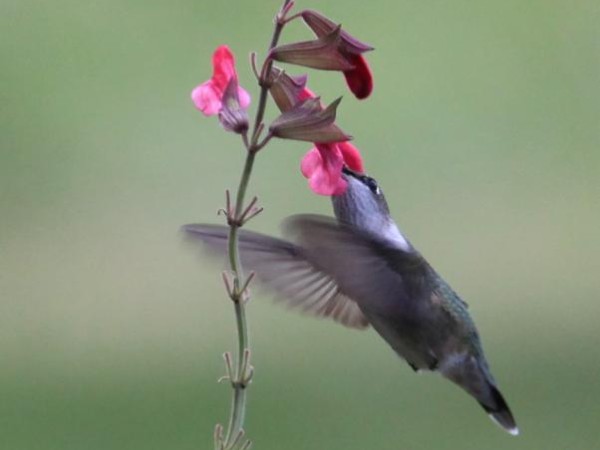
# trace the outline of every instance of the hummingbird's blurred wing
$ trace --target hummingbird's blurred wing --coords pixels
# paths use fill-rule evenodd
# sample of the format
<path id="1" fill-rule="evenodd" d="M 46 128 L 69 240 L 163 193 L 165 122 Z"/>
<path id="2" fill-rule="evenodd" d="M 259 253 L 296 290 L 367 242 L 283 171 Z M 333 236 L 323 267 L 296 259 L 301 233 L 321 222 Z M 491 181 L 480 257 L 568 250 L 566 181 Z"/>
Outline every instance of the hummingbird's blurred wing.
<path id="1" fill-rule="evenodd" d="M 356 303 L 341 293 L 334 279 L 307 259 L 303 249 L 287 241 L 240 229 L 239 238 L 240 256 L 244 267 L 255 272 L 258 279 L 264 284 L 279 293 L 279 299 L 285 302 L 289 307 L 298 309 L 313 316 L 328 317 L 346 326 L 359 329 L 367 328 L 369 323 Z M 224 226 L 203 224 L 190 224 L 183 227 L 188 236 L 194 240 L 198 239 L 212 252 L 222 256 L 226 254 L 229 228 Z"/>
<path id="2" fill-rule="evenodd" d="M 283 225 L 284 235 L 292 240 L 303 250 L 305 257 L 317 268 L 330 276 L 337 284 L 342 292 L 361 304 L 362 309 L 371 307 L 394 308 L 402 305 L 403 309 L 409 308 L 425 296 L 430 288 L 427 284 L 427 271 L 431 269 L 420 254 L 413 250 L 408 251 L 397 248 L 385 240 L 325 216 L 313 215 L 294 215 L 285 220 Z"/>

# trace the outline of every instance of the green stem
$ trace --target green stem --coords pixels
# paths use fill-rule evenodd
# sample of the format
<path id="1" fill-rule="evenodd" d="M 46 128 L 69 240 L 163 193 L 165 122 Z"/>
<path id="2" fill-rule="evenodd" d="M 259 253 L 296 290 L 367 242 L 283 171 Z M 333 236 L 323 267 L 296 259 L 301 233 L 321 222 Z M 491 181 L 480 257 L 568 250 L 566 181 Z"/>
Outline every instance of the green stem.
<path id="1" fill-rule="evenodd" d="M 234 219 L 230 226 L 228 248 L 230 266 L 234 276 L 233 283 L 233 298 L 238 338 L 238 346 L 236 379 L 231 381 L 234 390 L 230 418 L 225 440 L 227 447 L 243 427 L 245 415 L 246 395 L 246 387 L 243 381 L 245 376 L 243 364 L 243 354 L 249 347 L 249 342 L 245 312 L 244 297 L 240 291 L 241 281 L 243 277 L 243 270 L 239 259 L 238 238 L 238 231 L 240 227 L 240 218 L 245 195 L 254 163 L 256 152 L 248 151 L 244 168 L 238 189 L 235 206 Z"/>
<path id="2" fill-rule="evenodd" d="M 233 220 L 230 220 L 230 227 L 228 241 L 228 251 L 230 266 L 233 276 L 233 288 L 232 297 L 236 318 L 238 341 L 238 347 L 235 379 L 231 380 L 233 389 L 232 406 L 227 431 L 225 435 L 225 447 L 229 449 L 244 426 L 245 414 L 247 396 L 246 383 L 249 366 L 248 362 L 244 355 L 249 349 L 248 329 L 246 321 L 245 308 L 246 294 L 240 290 L 243 285 L 243 271 L 240 261 L 238 243 L 238 233 L 241 223 L 244 202 L 257 151 L 267 143 L 270 137 L 258 143 L 260 133 L 266 108 L 268 89 L 265 80 L 261 80 L 261 90 L 252 135 L 247 150 L 247 155 L 237 192 Z M 269 51 L 277 45 L 284 23 L 282 15 L 291 0 L 285 0 L 281 9 L 276 18 L 272 39 L 269 47 Z M 272 61 L 268 58 L 264 73 L 269 74 L 272 66 Z"/>

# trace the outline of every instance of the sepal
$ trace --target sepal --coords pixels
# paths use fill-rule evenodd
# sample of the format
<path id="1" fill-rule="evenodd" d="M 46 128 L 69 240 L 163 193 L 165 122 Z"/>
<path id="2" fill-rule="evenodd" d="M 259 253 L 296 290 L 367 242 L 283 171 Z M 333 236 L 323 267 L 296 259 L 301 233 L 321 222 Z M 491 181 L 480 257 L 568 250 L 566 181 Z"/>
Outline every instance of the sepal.
<path id="1" fill-rule="evenodd" d="M 278 108 L 283 112 L 290 110 L 297 103 L 313 96 L 306 86 L 308 75 L 293 76 L 288 74 L 283 70 L 273 66 L 269 78 L 269 91 Z"/>
<path id="2" fill-rule="evenodd" d="M 285 139 L 313 142 L 327 143 L 340 142 L 348 140 L 352 138 L 334 124 L 336 115 L 336 110 L 342 98 L 339 98 L 325 108 L 322 107 L 319 98 L 310 98 L 299 102 L 289 110 L 281 114 L 270 126 L 270 132 L 273 136 Z"/>
<path id="3" fill-rule="evenodd" d="M 319 38 L 324 37 L 340 26 L 318 12 L 313 10 L 304 10 L 301 14 L 303 20 Z M 373 50 L 374 48 L 368 44 L 357 39 L 343 29 L 340 29 L 340 46 L 342 51 L 353 54 L 361 54 L 365 52 Z"/>
<path id="4" fill-rule="evenodd" d="M 280 46 L 273 49 L 269 55 L 274 60 L 321 70 L 345 71 L 353 69 L 354 67 L 340 50 L 341 38 L 341 27 L 339 26 L 328 33 L 315 40 L 299 42 Z"/>
<path id="5" fill-rule="evenodd" d="M 248 117 L 245 109 L 241 107 L 238 93 L 239 91 L 237 79 L 236 77 L 232 77 L 229 81 L 223 95 L 222 102 L 222 106 L 218 114 L 219 120 L 225 130 L 240 134 L 245 133 L 248 129 Z"/>

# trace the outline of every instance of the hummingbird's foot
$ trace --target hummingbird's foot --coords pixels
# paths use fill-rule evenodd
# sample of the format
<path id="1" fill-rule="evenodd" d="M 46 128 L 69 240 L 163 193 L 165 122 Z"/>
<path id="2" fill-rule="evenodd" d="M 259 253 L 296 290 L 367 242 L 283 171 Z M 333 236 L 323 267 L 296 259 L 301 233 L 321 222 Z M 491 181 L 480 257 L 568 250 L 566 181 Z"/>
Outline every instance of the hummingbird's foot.
<path id="1" fill-rule="evenodd" d="M 432 358 L 429 364 L 426 368 L 420 367 L 419 367 L 413 363 L 407 361 L 408 365 L 416 372 L 421 372 L 424 370 L 432 371 L 433 372 L 437 370 L 439 366 L 439 362 L 436 358 Z"/>

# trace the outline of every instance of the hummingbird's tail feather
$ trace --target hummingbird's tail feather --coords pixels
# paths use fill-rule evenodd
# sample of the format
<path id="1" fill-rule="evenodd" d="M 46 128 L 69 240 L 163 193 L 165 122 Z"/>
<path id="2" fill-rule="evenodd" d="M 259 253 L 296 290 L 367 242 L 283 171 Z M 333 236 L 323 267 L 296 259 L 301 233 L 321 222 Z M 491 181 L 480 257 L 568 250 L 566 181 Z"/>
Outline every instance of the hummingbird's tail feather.
<path id="1" fill-rule="evenodd" d="M 512 435 L 518 435 L 519 431 L 514 418 L 504 398 L 496 386 L 485 361 L 472 355 L 464 354 L 454 354 L 452 357 L 448 358 L 441 364 L 440 371 L 444 376 L 455 383 L 475 398 L 493 421 L 506 431 Z"/>
<path id="2" fill-rule="evenodd" d="M 506 431 L 512 435 L 518 435 L 519 431 L 514 418 L 507 404 L 499 390 L 493 385 L 489 383 L 490 395 L 493 400 L 494 407 L 489 406 L 490 401 L 485 403 L 481 401 L 479 402 L 492 420 Z"/>

